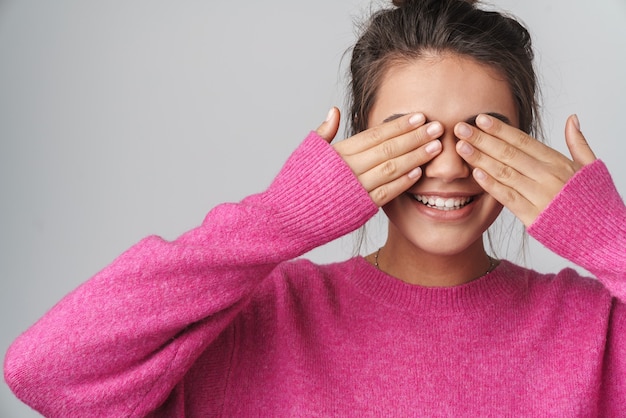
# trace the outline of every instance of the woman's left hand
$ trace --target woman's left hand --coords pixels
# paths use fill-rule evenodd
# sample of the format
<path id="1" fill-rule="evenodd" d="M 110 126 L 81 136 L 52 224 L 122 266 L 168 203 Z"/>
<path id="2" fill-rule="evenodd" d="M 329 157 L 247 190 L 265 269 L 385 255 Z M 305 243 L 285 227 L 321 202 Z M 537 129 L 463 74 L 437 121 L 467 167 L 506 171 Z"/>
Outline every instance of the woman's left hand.
<path id="1" fill-rule="evenodd" d="M 572 160 L 525 133 L 491 116 L 481 114 L 476 119 L 476 128 L 464 122 L 455 125 L 455 134 L 459 139 L 456 147 L 459 154 L 473 168 L 473 176 L 482 188 L 512 212 L 528 227 L 556 196 L 571 177 L 585 165 L 592 163 L 596 158 L 580 130 L 577 117 L 573 115 L 568 118 L 565 129 L 565 138 Z"/>

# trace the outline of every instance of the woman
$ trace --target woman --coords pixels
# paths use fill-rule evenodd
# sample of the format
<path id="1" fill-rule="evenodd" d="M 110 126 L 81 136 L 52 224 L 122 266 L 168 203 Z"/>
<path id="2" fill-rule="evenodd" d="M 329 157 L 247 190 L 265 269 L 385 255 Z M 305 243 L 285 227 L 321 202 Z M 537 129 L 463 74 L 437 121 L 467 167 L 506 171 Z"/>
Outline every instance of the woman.
<path id="1" fill-rule="evenodd" d="M 11 346 L 5 362 L 5 378 L 19 397 L 47 416 L 429 416 L 433 415 L 614 416 L 626 411 L 626 254 L 626 210 L 606 170 L 587 145 L 575 116 L 568 118 L 565 134 L 571 160 L 533 139 L 537 133 L 536 86 L 529 35 L 518 22 L 461 0 L 417 0 L 375 13 L 354 47 L 351 65 L 351 138 L 330 146 L 341 119 L 333 108 L 324 123 L 303 141 L 265 192 L 212 209 L 201 226 L 168 243 L 159 237 L 147 237 L 59 303 Z M 545 276 L 487 255 L 482 236 L 505 205 L 527 226 L 529 233 L 554 251 L 593 272 L 600 281 L 583 278 L 571 270 Z M 387 243 L 374 254 L 323 267 L 295 257 L 361 227 L 382 206 L 390 221 Z"/>

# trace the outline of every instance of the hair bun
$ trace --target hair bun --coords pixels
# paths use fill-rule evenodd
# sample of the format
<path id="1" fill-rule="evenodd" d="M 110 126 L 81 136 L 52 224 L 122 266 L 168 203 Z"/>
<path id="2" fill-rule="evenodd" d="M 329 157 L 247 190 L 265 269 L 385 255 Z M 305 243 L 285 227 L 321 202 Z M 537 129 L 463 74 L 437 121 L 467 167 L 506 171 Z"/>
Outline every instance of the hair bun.
<path id="1" fill-rule="evenodd" d="M 415 0 L 392 0 L 392 4 L 395 6 L 400 8 L 413 1 Z M 479 2 L 479 0 L 459 0 L 470 4 L 473 5 Z"/>

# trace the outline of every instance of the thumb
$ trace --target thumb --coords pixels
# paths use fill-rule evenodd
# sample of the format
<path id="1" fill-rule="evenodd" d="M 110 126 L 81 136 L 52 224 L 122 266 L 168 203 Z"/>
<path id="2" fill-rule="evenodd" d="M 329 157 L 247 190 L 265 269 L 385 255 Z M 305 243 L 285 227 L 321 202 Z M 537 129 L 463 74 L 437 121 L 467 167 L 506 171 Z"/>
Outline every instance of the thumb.
<path id="1" fill-rule="evenodd" d="M 565 128 L 565 137 L 567 146 L 574 161 L 584 166 L 591 163 L 597 159 L 587 142 L 580 129 L 580 123 L 577 115 L 571 115 L 567 120 Z"/>
<path id="2" fill-rule="evenodd" d="M 316 132 L 329 143 L 333 140 L 339 129 L 340 113 L 339 109 L 333 106 L 328 113 L 325 121 L 317 128 Z"/>

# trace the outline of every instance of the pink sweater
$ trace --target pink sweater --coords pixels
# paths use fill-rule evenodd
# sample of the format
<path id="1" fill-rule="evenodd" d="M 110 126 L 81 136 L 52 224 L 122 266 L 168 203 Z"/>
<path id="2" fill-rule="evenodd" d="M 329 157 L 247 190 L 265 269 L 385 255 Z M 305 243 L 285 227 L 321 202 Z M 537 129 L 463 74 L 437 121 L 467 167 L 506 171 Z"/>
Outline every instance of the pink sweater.
<path id="1" fill-rule="evenodd" d="M 18 397 L 48 417 L 77 417 L 334 416 L 626 416 L 626 209 L 604 165 L 597 161 L 577 174 L 528 231 L 546 246 L 592 272 L 599 280 L 583 278 L 570 268 L 547 276 L 503 261 L 495 271 L 471 283 L 451 288 L 427 288 L 406 284 L 377 270 L 361 257 L 323 267 L 295 257 L 358 228 L 378 211 L 343 161 L 313 132 L 292 156 L 268 190 L 237 203 L 220 205 L 209 213 L 202 225 L 170 243 L 154 235 L 139 242 L 96 276 L 71 293 L 13 343 L 5 358 L 5 378 Z"/>

